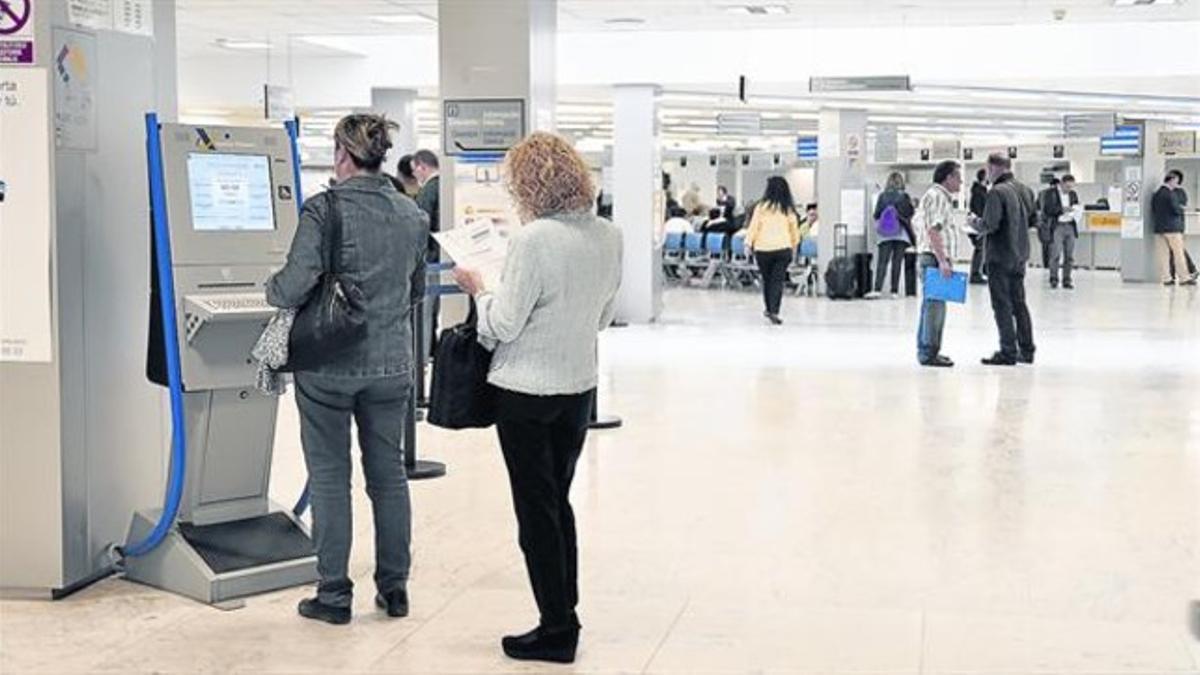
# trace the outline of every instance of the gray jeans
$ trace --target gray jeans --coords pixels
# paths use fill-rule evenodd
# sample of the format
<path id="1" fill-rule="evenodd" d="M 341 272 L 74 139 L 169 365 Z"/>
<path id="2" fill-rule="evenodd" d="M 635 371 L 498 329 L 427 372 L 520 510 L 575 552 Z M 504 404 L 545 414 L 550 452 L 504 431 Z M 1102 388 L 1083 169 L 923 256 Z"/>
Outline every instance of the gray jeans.
<path id="1" fill-rule="evenodd" d="M 1049 279 L 1052 284 L 1057 284 L 1059 280 L 1059 270 L 1061 265 L 1063 283 L 1071 284 L 1074 261 L 1074 251 L 1076 239 L 1075 227 L 1068 223 L 1059 223 L 1055 225 L 1052 237 L 1049 265 Z"/>
<path id="2" fill-rule="evenodd" d="M 923 364 L 930 363 L 940 355 L 946 314 L 946 305 L 944 301 L 931 299 L 923 293 L 918 329 L 917 342 L 917 351 L 918 361 Z M 937 270 L 939 266 L 936 257 L 931 254 L 925 253 L 920 256 L 918 271 L 923 285 L 926 270 L 931 268 Z"/>
<path id="3" fill-rule="evenodd" d="M 378 378 L 331 377 L 302 372 L 296 374 L 296 398 L 301 420 L 301 439 L 309 477 L 313 518 L 313 534 L 318 556 L 318 601 L 331 606 L 350 607 L 353 584 L 347 573 L 353 531 L 351 509 L 351 417 L 357 426 L 367 492 L 374 512 L 376 565 L 374 579 L 380 593 L 406 588 L 411 562 L 411 507 L 402 443 L 408 397 L 412 395 L 411 379 L 407 376 Z"/>

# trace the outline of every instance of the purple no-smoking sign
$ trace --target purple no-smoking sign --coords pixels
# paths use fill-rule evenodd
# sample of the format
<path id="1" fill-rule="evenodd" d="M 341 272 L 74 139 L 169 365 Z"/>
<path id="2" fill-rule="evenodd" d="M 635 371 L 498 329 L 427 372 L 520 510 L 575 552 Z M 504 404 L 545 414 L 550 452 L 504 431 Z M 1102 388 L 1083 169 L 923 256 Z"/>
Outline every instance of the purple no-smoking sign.
<path id="1" fill-rule="evenodd" d="M 0 64 L 32 64 L 34 60 L 33 11 L 33 0 L 0 0 Z"/>

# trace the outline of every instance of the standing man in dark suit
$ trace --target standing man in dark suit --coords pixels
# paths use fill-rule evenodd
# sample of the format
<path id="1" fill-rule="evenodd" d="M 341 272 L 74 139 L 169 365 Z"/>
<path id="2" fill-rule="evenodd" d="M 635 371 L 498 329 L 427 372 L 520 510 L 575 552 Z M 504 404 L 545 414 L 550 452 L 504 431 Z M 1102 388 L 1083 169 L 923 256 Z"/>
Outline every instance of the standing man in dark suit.
<path id="1" fill-rule="evenodd" d="M 439 161 L 437 155 L 425 148 L 414 153 L 411 160 L 412 172 L 420 186 L 415 200 L 418 206 L 428 214 L 431 234 L 440 231 L 440 190 Z M 430 310 L 429 332 L 425 337 L 431 353 L 438 333 L 438 323 L 440 308 L 440 299 L 436 295 L 429 300 Z M 428 240 L 427 263 L 437 263 L 440 259 L 440 247 L 431 235 Z"/>
<path id="2" fill-rule="evenodd" d="M 1079 199 L 1074 189 L 1076 181 L 1072 175 L 1068 174 L 1063 176 L 1057 188 L 1047 194 L 1042 206 L 1042 215 L 1050 229 L 1051 237 L 1049 268 L 1049 281 L 1051 288 L 1057 288 L 1059 284 L 1059 268 L 1062 268 L 1061 278 L 1063 289 L 1073 289 L 1072 275 L 1073 271 L 1075 242 L 1078 236 Z"/>
<path id="3" fill-rule="evenodd" d="M 985 263 L 991 301 L 1000 339 L 1000 350 L 990 357 L 982 359 L 984 365 L 1011 366 L 1020 363 L 1033 364 L 1035 350 L 1031 318 L 1025 299 L 1025 269 L 1029 256 L 1029 228 L 1035 225 L 1037 217 L 1034 192 L 1014 178 L 1011 159 L 1001 153 L 994 153 L 988 157 L 987 170 L 992 187 L 987 196 L 980 231 L 985 238 Z"/>
<path id="4" fill-rule="evenodd" d="M 1060 180 L 1056 177 L 1052 177 L 1047 188 L 1038 193 L 1036 199 L 1036 212 L 1035 225 L 1041 253 L 1042 267 L 1046 269 L 1050 268 L 1050 257 L 1053 240 L 1053 226 L 1054 218 L 1047 215 L 1048 208 L 1059 188 Z"/>
<path id="5" fill-rule="evenodd" d="M 987 170 L 980 168 L 976 175 L 976 181 L 972 184 L 969 205 L 969 212 L 973 216 L 972 220 L 976 223 L 982 219 L 988 190 L 986 182 Z M 986 280 L 982 274 L 983 260 L 983 238 L 977 234 L 969 234 L 969 238 L 973 248 L 970 269 L 970 276 L 969 280 L 971 284 L 985 284 Z"/>

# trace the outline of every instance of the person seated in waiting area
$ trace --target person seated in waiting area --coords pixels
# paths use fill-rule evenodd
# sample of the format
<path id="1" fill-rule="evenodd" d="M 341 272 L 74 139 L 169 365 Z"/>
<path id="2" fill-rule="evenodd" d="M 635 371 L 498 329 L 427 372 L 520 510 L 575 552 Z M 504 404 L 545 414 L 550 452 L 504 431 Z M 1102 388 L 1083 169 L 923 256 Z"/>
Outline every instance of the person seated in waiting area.
<path id="1" fill-rule="evenodd" d="M 681 208 L 677 206 L 670 211 L 670 216 L 664 226 L 664 233 L 670 234 L 671 233 L 685 234 L 694 232 L 692 224 L 686 217 L 686 212 Z"/>
<path id="2" fill-rule="evenodd" d="M 819 236 L 819 216 L 817 203 L 807 203 L 805 216 L 802 222 L 807 228 L 807 237 L 815 238 Z"/>

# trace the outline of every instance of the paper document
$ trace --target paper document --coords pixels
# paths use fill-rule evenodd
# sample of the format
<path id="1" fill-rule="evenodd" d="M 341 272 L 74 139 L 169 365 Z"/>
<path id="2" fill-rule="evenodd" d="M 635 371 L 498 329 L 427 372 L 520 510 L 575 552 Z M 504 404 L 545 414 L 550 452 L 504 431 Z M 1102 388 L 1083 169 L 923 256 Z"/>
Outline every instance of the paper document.
<path id="1" fill-rule="evenodd" d="M 483 219 L 445 231 L 431 234 L 441 246 L 443 250 L 457 265 L 480 271 L 487 289 L 496 289 L 500 283 L 508 248 L 508 240 L 490 219 Z"/>

